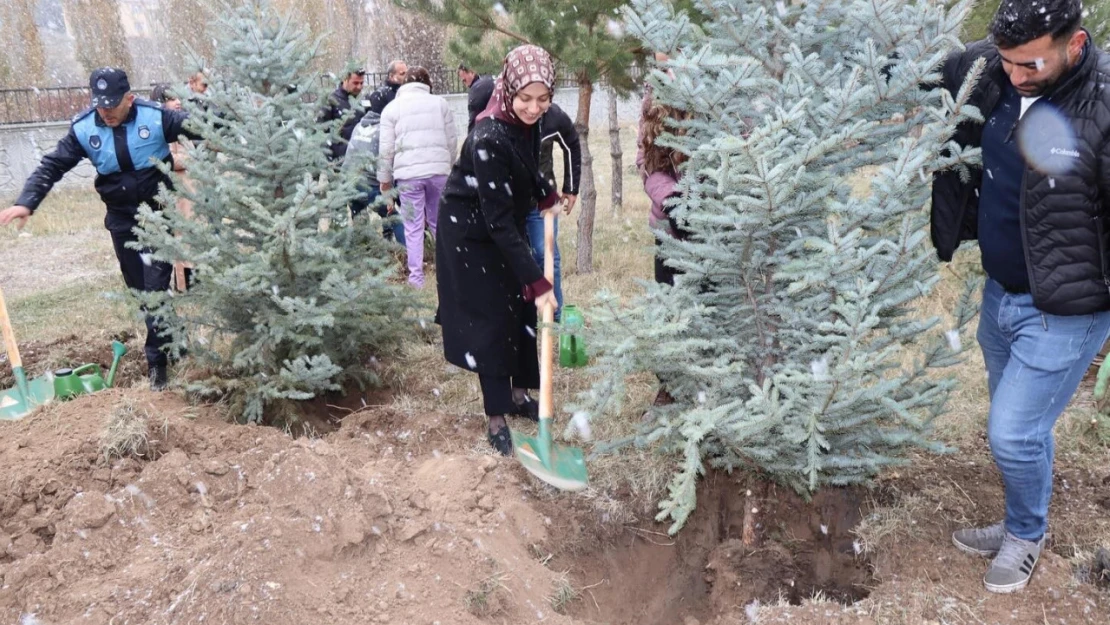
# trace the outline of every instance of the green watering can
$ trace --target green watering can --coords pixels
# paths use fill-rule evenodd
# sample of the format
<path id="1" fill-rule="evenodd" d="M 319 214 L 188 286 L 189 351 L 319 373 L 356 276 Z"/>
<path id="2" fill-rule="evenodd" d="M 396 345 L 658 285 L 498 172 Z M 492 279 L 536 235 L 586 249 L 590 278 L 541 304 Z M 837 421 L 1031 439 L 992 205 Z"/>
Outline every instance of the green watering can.
<path id="1" fill-rule="evenodd" d="M 62 369 L 28 381 L 26 376 L 6 307 L 2 291 L 0 291 L 0 332 L 16 384 L 12 389 L 0 389 L 0 420 L 11 420 L 20 419 L 28 415 L 37 407 L 48 403 L 57 398 L 66 399 L 112 387 L 120 358 L 128 351 L 120 341 L 113 341 L 113 361 L 106 381 L 101 375 L 99 365 L 93 364 L 85 365 L 72 370 Z"/>
<path id="2" fill-rule="evenodd" d="M 62 400 L 70 399 L 80 395 L 94 393 L 112 387 L 120 359 L 127 351 L 125 346 L 119 341 L 112 341 L 113 357 L 112 364 L 106 380 L 102 375 L 101 367 L 95 363 L 87 364 L 74 369 L 63 368 L 53 372 L 55 397 Z"/>
<path id="3" fill-rule="evenodd" d="M 576 368 L 586 366 L 588 361 L 587 351 L 583 340 L 579 335 L 584 327 L 584 318 L 577 306 L 568 304 L 563 307 L 561 320 L 562 324 L 559 353 L 559 361 L 561 366 L 567 368 Z"/>

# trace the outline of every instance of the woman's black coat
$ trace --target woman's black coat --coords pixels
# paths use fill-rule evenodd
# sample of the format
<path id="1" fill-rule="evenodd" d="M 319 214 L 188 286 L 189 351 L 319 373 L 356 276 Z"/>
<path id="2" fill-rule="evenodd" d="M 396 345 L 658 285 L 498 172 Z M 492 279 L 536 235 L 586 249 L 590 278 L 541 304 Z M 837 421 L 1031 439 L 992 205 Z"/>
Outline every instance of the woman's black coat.
<path id="1" fill-rule="evenodd" d="M 525 227 L 527 215 L 550 190 L 539 175 L 539 126 L 523 127 L 492 118 L 480 120 L 465 142 L 461 154 L 448 179 L 440 205 L 436 249 L 436 262 L 439 301 L 438 320 L 442 326 L 445 357 L 451 364 L 489 376 L 514 376 L 514 387 L 535 389 L 540 384 L 536 348 L 536 311 L 533 304 L 524 300 L 523 289 L 545 277 L 532 255 Z"/>

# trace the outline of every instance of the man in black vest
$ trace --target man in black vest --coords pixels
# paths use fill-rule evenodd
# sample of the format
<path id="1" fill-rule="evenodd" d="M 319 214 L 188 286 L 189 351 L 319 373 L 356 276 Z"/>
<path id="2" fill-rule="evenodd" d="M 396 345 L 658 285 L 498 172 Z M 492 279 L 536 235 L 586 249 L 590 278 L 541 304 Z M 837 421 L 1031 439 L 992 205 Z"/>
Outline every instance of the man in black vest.
<path id="1" fill-rule="evenodd" d="M 986 364 L 991 405 L 987 429 L 989 442 L 1005 488 L 1005 518 L 992 526 L 956 531 L 952 542 L 964 552 L 995 557 L 983 580 L 989 591 L 1007 593 L 1025 588 L 1044 546 L 1054 458 L 1053 427 L 1110 332 L 1110 274 L 1107 262 L 1110 209 L 1110 88 L 1110 56 L 1094 46 L 1081 26 L 1081 0 L 1041 0 L 1035 3 L 1006 0 L 991 24 L 991 39 L 970 44 L 966 51 L 947 60 L 943 68 L 944 86 L 955 95 L 975 60 L 985 58 L 987 67 L 970 100 L 985 116 L 985 124 L 964 123 L 953 139 L 964 147 L 982 147 L 984 165 L 963 182 L 955 171 L 939 175 L 933 183 L 932 236 L 940 258 L 948 262 L 962 240 L 978 240 L 987 279 L 977 336 Z"/>
<path id="2" fill-rule="evenodd" d="M 182 111 L 166 109 L 155 103 L 138 99 L 131 91 L 127 75 L 121 69 L 99 68 L 90 77 L 91 107 L 74 118 L 68 132 L 28 179 L 15 205 L 0 212 L 0 226 L 15 222 L 22 227 L 38 207 L 52 187 L 84 158 L 88 158 L 98 170 L 94 186 L 107 208 L 105 225 L 111 234 L 116 255 L 127 287 L 134 290 L 151 292 L 168 290 L 172 268 L 169 264 L 152 260 L 150 254 L 128 247 L 137 240 L 134 232 L 139 206 L 144 203 L 156 210 L 161 208 L 155 199 L 161 184 L 170 186 L 170 179 L 156 166 L 162 162 L 172 163 L 169 145 L 181 136 L 200 139 L 182 128 L 187 116 Z M 161 335 L 156 319 L 148 315 L 145 350 L 152 390 L 162 390 L 167 385 L 167 355 L 163 349 L 169 339 Z"/>

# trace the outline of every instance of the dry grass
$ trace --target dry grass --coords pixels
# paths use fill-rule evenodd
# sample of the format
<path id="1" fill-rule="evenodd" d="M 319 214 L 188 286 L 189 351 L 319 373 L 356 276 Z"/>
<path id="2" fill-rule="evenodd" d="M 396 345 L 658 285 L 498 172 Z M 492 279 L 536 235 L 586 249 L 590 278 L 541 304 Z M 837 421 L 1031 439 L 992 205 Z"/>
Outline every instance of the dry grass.
<path id="1" fill-rule="evenodd" d="M 123 289 L 122 279 L 117 276 L 109 276 L 56 289 L 37 292 L 23 297 L 9 298 L 8 306 L 16 336 L 18 341 L 42 340 L 47 341 L 71 335 L 83 336 L 92 331 L 112 331 L 129 330 L 140 334 L 146 332 L 132 299 Z"/>
<path id="2" fill-rule="evenodd" d="M 550 604 L 553 610 L 559 614 L 566 614 L 568 605 L 580 598 L 580 592 L 570 583 L 569 570 L 561 573 L 553 580 L 553 593 L 548 598 Z"/>
<path id="3" fill-rule="evenodd" d="M 501 572 L 496 572 L 482 580 L 474 587 L 469 589 L 464 593 L 463 602 L 468 612 L 477 617 L 482 618 L 494 616 L 504 611 L 504 603 L 501 594 L 510 592 L 505 583 L 509 577 Z"/>
<path id="4" fill-rule="evenodd" d="M 145 407 L 138 406 L 133 398 L 126 398 L 114 407 L 100 434 L 99 446 L 100 454 L 106 463 L 114 459 L 145 455 L 148 446 L 151 415 Z"/>
<path id="5" fill-rule="evenodd" d="M 51 192 L 37 210 L 22 232 L 38 237 L 60 234 L 71 234 L 94 229 L 103 230 L 103 222 L 106 208 L 89 184 L 88 188 L 72 189 L 56 189 Z M 13 226 L 0 228 L 0 246 L 4 246 L 9 241 L 19 238 L 20 232 Z M 4 207 L 10 205 L 5 202 Z"/>

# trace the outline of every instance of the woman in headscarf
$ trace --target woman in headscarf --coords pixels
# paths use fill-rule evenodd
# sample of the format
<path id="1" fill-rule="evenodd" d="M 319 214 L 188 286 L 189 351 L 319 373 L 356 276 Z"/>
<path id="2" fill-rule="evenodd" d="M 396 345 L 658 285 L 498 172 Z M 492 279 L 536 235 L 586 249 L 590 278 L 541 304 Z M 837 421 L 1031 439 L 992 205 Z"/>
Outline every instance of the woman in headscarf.
<path id="1" fill-rule="evenodd" d="M 503 455 L 513 454 L 506 416 L 511 415 L 538 419 L 538 405 L 525 391 L 538 388 L 540 380 L 536 342 L 537 309 L 556 304 L 552 288 L 532 255 L 525 227 L 527 216 L 535 205 L 546 211 L 553 208 L 560 198 L 539 173 L 540 130 L 537 124 L 552 102 L 555 72 L 548 52 L 536 46 L 524 44 L 507 55 L 492 98 L 469 135 L 447 181 L 441 205 L 436 254 L 439 303 L 438 318 L 443 330 L 445 358 L 451 363 L 479 374 L 485 412 L 489 418 L 489 443 Z"/>

